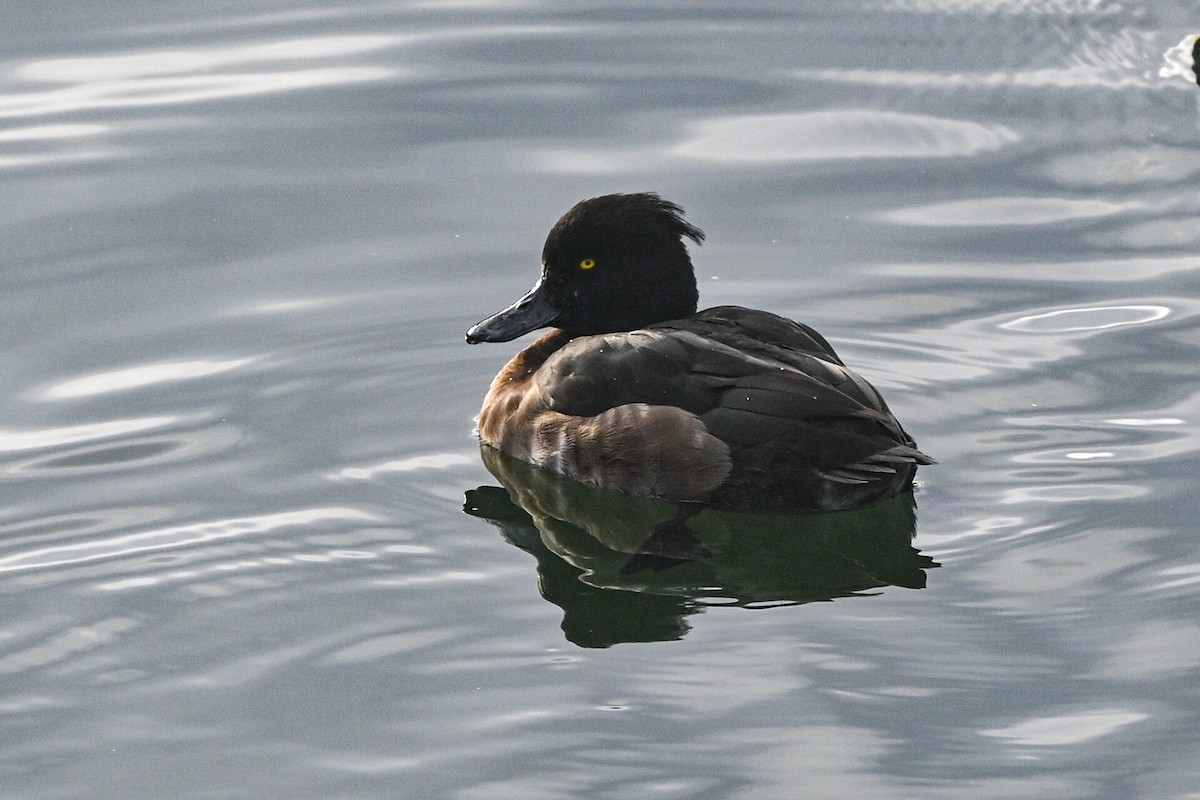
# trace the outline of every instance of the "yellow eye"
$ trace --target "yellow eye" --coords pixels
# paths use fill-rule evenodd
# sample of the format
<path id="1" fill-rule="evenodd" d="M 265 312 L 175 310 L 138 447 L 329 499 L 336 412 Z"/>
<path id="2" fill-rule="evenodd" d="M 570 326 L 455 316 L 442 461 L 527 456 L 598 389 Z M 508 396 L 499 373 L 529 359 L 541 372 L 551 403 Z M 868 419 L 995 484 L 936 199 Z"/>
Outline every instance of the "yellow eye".
<path id="1" fill-rule="evenodd" d="M 590 270 L 596 266 L 596 262 L 592 258 L 588 258 L 581 261 L 579 265 L 581 269 L 586 270 Z"/>

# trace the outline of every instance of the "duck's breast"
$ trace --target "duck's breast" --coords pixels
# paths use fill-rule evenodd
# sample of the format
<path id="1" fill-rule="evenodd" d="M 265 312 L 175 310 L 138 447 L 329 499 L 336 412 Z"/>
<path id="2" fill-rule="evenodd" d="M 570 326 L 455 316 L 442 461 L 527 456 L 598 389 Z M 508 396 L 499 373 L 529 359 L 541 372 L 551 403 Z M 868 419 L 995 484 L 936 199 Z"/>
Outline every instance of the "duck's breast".
<path id="1" fill-rule="evenodd" d="M 620 387 L 633 388 L 635 398 L 660 399 L 661 391 L 649 374 L 617 376 L 622 371 L 619 336 L 587 337 L 566 343 L 564 334 L 556 332 L 544 336 L 509 362 L 493 382 L 481 412 L 478 431 L 482 441 L 511 456 L 595 486 L 631 494 L 680 501 L 703 501 L 728 478 L 732 464 L 728 445 L 710 433 L 695 413 L 675 405 L 624 399 L 629 394 Z M 581 361 L 613 369 L 591 370 L 602 374 L 580 374 Z M 579 390 L 586 390 L 586 398 L 574 397 Z"/>

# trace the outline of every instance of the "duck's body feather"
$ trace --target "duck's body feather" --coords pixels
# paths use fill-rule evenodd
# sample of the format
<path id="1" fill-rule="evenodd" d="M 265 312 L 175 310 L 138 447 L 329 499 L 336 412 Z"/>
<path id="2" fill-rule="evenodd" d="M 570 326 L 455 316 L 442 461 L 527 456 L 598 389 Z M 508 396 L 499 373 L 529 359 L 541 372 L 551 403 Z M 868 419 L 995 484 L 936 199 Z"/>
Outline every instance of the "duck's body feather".
<path id="1" fill-rule="evenodd" d="M 700 241 L 704 234 L 682 220 L 679 208 L 652 195 L 614 195 L 582 202 L 556 225 L 546 243 L 542 280 L 516 304 L 471 328 L 467 341 L 505 341 L 537 327 L 556 327 L 513 358 L 494 380 L 481 412 L 478 431 L 483 442 L 509 455 L 593 485 L 637 495 L 747 509 L 846 509 L 893 495 L 910 487 L 917 465 L 935 463 L 918 450 L 874 386 L 844 365 L 828 342 L 812 328 L 768 312 L 727 305 L 696 312 L 694 275 L 681 236 Z"/>
<path id="2" fill-rule="evenodd" d="M 895 485 L 910 482 L 915 464 L 930 462 L 920 454 L 873 387 L 843 365 L 827 342 L 813 330 L 771 313 L 735 307 L 720 307 L 630 332 L 601 334 L 548 343 L 545 336 L 512 362 L 520 367 L 494 385 L 479 426 L 484 441 L 509 454 L 551 468 L 585 482 L 668 499 L 749 508 L 847 508 L 896 493 Z M 490 415 L 487 409 L 500 407 L 499 397 L 518 390 L 527 403 L 524 415 Z M 596 443 L 620 441 L 619 451 L 590 459 L 584 453 L 609 450 Z M 530 353 L 547 350 L 547 344 L 556 344 L 531 372 Z M 637 464 L 653 464 L 655 480 L 641 474 Z M 663 482 L 661 471 L 688 471 Z M 528 430 L 525 441 L 514 432 Z"/>

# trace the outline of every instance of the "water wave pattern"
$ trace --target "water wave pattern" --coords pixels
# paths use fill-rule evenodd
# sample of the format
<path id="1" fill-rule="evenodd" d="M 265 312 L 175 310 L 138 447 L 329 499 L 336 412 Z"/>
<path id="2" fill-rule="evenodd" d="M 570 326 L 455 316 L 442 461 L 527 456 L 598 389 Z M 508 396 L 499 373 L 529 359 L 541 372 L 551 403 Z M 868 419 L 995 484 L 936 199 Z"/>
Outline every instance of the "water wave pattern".
<path id="1" fill-rule="evenodd" d="M 800 69 L 793 74 L 799 79 L 909 88 L 940 88 L 948 90 L 1023 89 L 1119 90 L 1126 89 L 1165 91 L 1179 90 L 1192 91 L 1195 83 L 1190 51 L 1194 37 L 1188 36 L 1182 44 L 1164 50 L 1162 36 L 1156 32 L 1125 28 L 1113 33 L 1084 32 L 1064 55 L 1060 47 L 1052 50 L 1055 63 L 1034 66 L 1014 64 L 993 71 L 897 69 Z M 1186 83 L 1173 78 L 1186 77 Z"/>
<path id="2" fill-rule="evenodd" d="M 1186 52 L 1195 10 L 1183 0 L 891 0 L 733 4 L 349 3 L 289 9 L 269 0 L 237 4 L 26 4 L 0 27 L 0 231 L 3 239 L 0 428 L 0 719 L 0 772 L 11 797 L 772 797 L 1021 797 L 1188 797 L 1197 784 L 1195 687 L 1200 670 L 1195 468 L 1200 443 L 1197 99 Z M 695 249 L 703 304 L 743 303 L 812 323 L 874 384 L 937 466 L 921 469 L 915 547 L 942 562 L 924 589 L 771 609 L 738 608 L 723 585 L 669 597 L 590 586 L 516 517 L 487 522 L 463 513 L 465 492 L 492 486 L 470 429 L 489 381 L 519 345 L 466 348 L 462 330 L 528 288 L 547 226 L 583 195 L 654 189 L 683 204 L 709 240 Z M 617 622 L 634 635 L 608 648 L 578 649 L 564 634 L 563 589 L 590 626 Z M 554 528 L 560 550 L 587 555 L 588 540 Z"/>
<path id="3" fill-rule="evenodd" d="M 70 544 L 62 544 L 0 556 L 0 572 L 62 566 L 95 560 L 121 557 L 149 551 L 187 547 L 229 538 L 254 536 L 273 532 L 281 528 L 332 521 L 371 522 L 373 517 L 362 512 L 337 508 L 293 511 L 283 513 L 174 526 L 102 539 L 89 537 L 87 541 Z"/>
<path id="4" fill-rule="evenodd" d="M 1119 14 L 1125 9 L 1120 0 L 885 0 L 877 5 L 879 9 L 885 11 L 940 15 L 944 14 L 1003 15 L 1022 17 L 1046 15 L 1061 16 L 1110 16 Z"/>
<path id="5" fill-rule="evenodd" d="M 141 51 L 94 56 L 39 59 L 8 66 L 0 80 L 0 122 L 10 126 L 0 131 L 0 169 L 111 159 L 132 155 L 121 143 L 122 133 L 197 125 L 199 120 L 186 116 L 186 108 L 213 102 L 394 79 L 398 70 L 393 66 L 362 64 L 362 57 L 397 45 L 396 36 L 363 35 L 318 37 L 247 44 Z M 136 109 L 157 109 L 160 115 L 155 123 Z"/>

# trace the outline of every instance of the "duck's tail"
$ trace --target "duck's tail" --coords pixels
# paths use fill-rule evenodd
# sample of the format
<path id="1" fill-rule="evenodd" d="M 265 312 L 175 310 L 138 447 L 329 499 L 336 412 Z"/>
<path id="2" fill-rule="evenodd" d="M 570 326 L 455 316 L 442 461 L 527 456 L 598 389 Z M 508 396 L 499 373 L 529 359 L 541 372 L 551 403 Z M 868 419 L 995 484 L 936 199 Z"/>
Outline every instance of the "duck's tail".
<path id="1" fill-rule="evenodd" d="M 911 466 L 937 464 L 936 460 L 911 445 L 896 445 L 888 449 L 871 455 L 856 463 L 842 465 L 821 471 L 822 476 L 834 482 L 855 485 L 862 485 L 890 477 Z"/>

